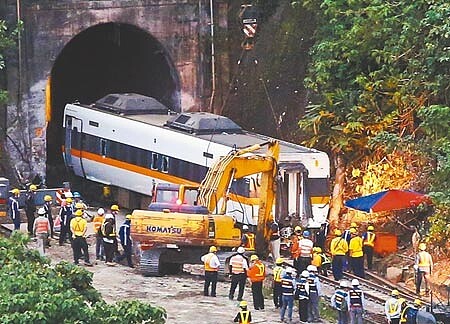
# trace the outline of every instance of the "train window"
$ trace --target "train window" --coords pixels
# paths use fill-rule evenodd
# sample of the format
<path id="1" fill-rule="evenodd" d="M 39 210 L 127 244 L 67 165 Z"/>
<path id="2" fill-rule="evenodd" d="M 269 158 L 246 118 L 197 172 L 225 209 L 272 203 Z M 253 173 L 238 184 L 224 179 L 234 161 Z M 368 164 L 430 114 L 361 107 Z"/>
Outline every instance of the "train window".
<path id="1" fill-rule="evenodd" d="M 165 156 L 162 157 L 161 166 L 161 171 L 167 173 L 169 168 L 169 157 Z"/>
<path id="2" fill-rule="evenodd" d="M 107 154 L 107 143 L 105 139 L 101 139 L 100 143 L 101 149 L 101 154 L 102 156 L 106 156 Z"/>
<path id="3" fill-rule="evenodd" d="M 158 154 L 152 152 L 151 163 L 151 169 L 156 170 L 158 169 Z"/>
<path id="4" fill-rule="evenodd" d="M 99 123 L 94 121 L 89 121 L 89 125 L 95 127 L 99 127 Z"/>
<path id="5" fill-rule="evenodd" d="M 109 157 L 119 160 L 120 160 L 120 147 L 121 145 L 119 143 L 110 141 L 108 147 L 108 153 Z"/>

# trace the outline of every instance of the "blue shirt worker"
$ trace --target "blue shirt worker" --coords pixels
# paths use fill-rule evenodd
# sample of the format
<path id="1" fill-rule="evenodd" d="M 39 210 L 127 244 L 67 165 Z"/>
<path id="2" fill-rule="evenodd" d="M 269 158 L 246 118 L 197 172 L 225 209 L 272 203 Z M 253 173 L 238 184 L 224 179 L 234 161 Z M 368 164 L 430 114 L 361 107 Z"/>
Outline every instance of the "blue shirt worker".
<path id="1" fill-rule="evenodd" d="M 309 273 L 306 269 L 301 274 L 300 279 L 296 281 L 296 285 L 295 298 L 299 300 L 299 317 L 301 322 L 308 322 L 308 317 L 309 299 L 310 289 L 308 281 Z"/>
<path id="2" fill-rule="evenodd" d="M 388 299 L 385 304 L 385 312 L 387 320 L 389 324 L 399 324 L 401 312 L 401 301 L 399 297 L 399 291 L 395 289 L 391 291 L 391 298 Z"/>
<path id="3" fill-rule="evenodd" d="M 296 285 L 295 279 L 292 277 L 293 272 L 293 268 L 287 267 L 282 278 L 281 284 L 282 286 L 282 302 L 280 310 L 280 318 L 283 323 L 285 319 L 286 308 L 288 310 L 288 314 L 287 314 L 289 322 L 291 322 L 292 318 L 294 299 L 294 293 Z"/>
<path id="4" fill-rule="evenodd" d="M 121 255 L 117 256 L 117 260 L 118 262 L 122 261 L 125 257 L 127 259 L 127 263 L 130 268 L 134 268 L 134 266 L 132 260 L 132 241 L 130 233 L 131 233 L 130 228 L 131 230 L 131 220 L 132 216 L 131 214 L 127 214 L 124 223 L 120 226 L 119 231 L 119 237 L 124 253 Z"/>
<path id="5" fill-rule="evenodd" d="M 216 297 L 216 289 L 218 278 L 218 271 L 220 266 L 220 262 L 216 254 L 217 249 L 214 245 L 209 248 L 209 253 L 202 256 L 201 260 L 204 264 L 204 269 L 205 273 L 204 278 L 205 278 L 204 287 L 204 296 Z M 209 288 L 211 285 L 211 292 L 209 295 Z"/>
<path id="6" fill-rule="evenodd" d="M 338 324 L 349 324 L 349 305 L 350 303 L 348 290 L 348 285 L 347 281 L 342 280 L 340 283 L 339 288 L 337 288 L 335 292 L 331 298 L 331 306 L 338 311 Z"/>
<path id="7" fill-rule="evenodd" d="M 48 195 L 45 195 L 44 198 L 44 203 L 43 207 L 45 211 L 46 216 L 49 221 L 50 225 L 51 236 L 53 239 L 54 231 L 54 222 L 52 212 L 52 196 Z"/>
<path id="8" fill-rule="evenodd" d="M 400 323 L 409 324 L 416 324 L 417 315 L 422 303 L 420 299 L 415 299 L 413 305 L 407 305 L 407 306 L 403 308 L 400 319 Z"/>
<path id="9" fill-rule="evenodd" d="M 14 230 L 20 230 L 20 224 L 21 222 L 20 217 L 19 204 L 19 200 L 20 190 L 16 188 L 15 188 L 11 191 L 13 195 L 9 197 L 8 202 L 8 206 L 10 214 L 10 216 L 13 222 L 14 226 Z"/>
<path id="10" fill-rule="evenodd" d="M 25 201 L 25 211 L 27 219 L 27 229 L 30 236 L 33 236 L 33 229 L 35 217 L 36 208 L 35 199 L 36 194 L 37 186 L 33 184 L 31 184 L 26 194 Z"/>
<path id="11" fill-rule="evenodd" d="M 365 303 L 363 291 L 359 287 L 359 279 L 353 279 L 351 283 L 351 287 L 349 291 L 349 302 L 350 320 L 352 324 L 363 324 L 363 315 Z"/>
<path id="12" fill-rule="evenodd" d="M 316 266 L 310 265 L 306 268 L 309 273 L 308 279 L 309 289 L 309 296 L 308 319 L 309 322 L 320 322 L 319 303 L 321 287 L 319 278 L 317 275 L 318 270 Z"/>

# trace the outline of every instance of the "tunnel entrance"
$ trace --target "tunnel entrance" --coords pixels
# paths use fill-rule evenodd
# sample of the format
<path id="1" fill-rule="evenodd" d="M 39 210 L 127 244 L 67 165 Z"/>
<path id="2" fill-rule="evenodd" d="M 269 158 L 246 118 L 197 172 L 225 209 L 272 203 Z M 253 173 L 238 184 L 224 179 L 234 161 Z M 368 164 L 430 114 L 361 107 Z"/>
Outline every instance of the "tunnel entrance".
<path id="1" fill-rule="evenodd" d="M 51 111 L 52 117 L 47 129 L 47 185 L 52 186 L 60 186 L 65 176 L 65 169 L 61 151 L 63 140 L 62 125 L 63 111 L 66 104 L 77 101 L 85 104 L 89 104 L 110 93 L 123 93 L 132 92 L 153 97 L 175 111 L 181 111 L 180 84 L 178 73 L 169 55 L 158 40 L 145 31 L 133 25 L 114 23 L 105 23 L 88 28 L 76 36 L 66 45 L 57 58 L 51 72 Z"/>

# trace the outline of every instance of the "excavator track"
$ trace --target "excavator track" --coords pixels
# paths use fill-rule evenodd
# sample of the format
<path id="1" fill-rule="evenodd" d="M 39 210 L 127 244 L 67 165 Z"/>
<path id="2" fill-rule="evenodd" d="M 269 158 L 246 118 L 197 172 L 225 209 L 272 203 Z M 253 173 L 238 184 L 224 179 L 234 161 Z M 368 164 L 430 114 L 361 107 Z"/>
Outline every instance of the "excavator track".
<path id="1" fill-rule="evenodd" d="M 218 276 L 221 278 L 225 278 L 226 275 L 228 271 L 228 265 L 227 260 L 232 256 L 236 254 L 236 252 L 224 252 L 220 251 L 216 254 L 218 258 L 220 263 L 220 267 L 218 271 Z"/>
<path id="2" fill-rule="evenodd" d="M 140 263 L 140 267 L 139 269 L 143 276 L 158 276 L 162 274 L 161 272 L 160 263 L 160 258 L 162 251 L 159 249 L 153 249 L 149 250 L 146 250 L 141 252 Z"/>

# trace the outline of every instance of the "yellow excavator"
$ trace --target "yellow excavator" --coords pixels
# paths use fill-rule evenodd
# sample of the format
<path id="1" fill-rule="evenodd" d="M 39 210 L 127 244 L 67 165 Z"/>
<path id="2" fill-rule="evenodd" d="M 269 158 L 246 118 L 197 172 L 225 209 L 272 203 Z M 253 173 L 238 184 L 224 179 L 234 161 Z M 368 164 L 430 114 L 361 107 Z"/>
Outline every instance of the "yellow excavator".
<path id="1" fill-rule="evenodd" d="M 260 192 L 258 198 L 246 198 L 244 204 L 258 205 L 258 217 L 256 233 L 256 249 L 258 253 L 265 253 L 269 239 L 270 233 L 269 225 L 273 220 L 272 209 L 274 202 L 276 190 L 277 165 L 279 154 L 279 141 L 269 141 L 264 143 L 233 151 L 218 160 L 209 170 L 205 178 L 197 189 L 191 186 L 179 186 L 176 201 L 172 203 L 165 200 L 150 205 L 148 210 L 134 210 L 131 219 L 131 234 L 139 258 L 140 270 L 143 275 L 159 275 L 178 272 L 184 263 L 200 263 L 200 257 L 207 252 L 211 244 L 219 248 L 217 255 L 222 265 L 220 272 L 224 275 L 228 259 L 234 254 L 233 250 L 241 244 L 241 231 L 234 218 L 225 213 L 227 200 L 231 199 L 229 192 L 232 181 L 255 174 L 260 174 Z M 258 153 L 263 146 L 267 146 L 267 151 L 262 154 Z M 196 199 L 192 200 L 192 191 L 196 192 Z"/>

